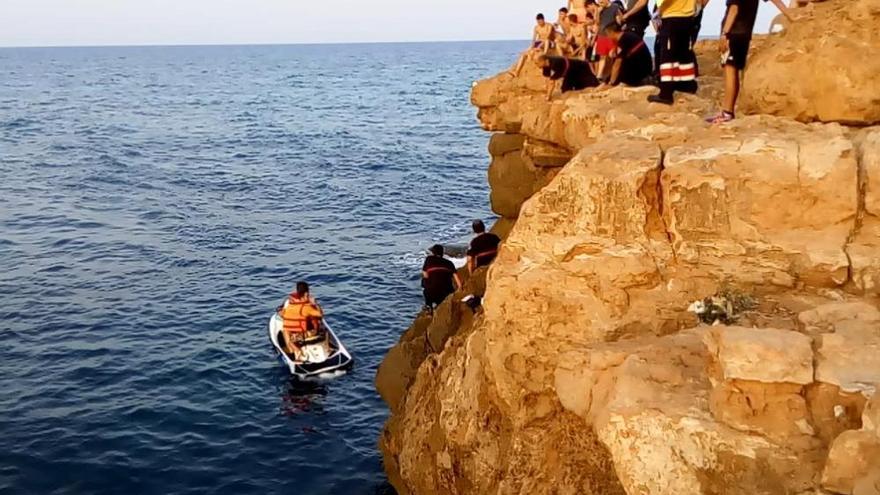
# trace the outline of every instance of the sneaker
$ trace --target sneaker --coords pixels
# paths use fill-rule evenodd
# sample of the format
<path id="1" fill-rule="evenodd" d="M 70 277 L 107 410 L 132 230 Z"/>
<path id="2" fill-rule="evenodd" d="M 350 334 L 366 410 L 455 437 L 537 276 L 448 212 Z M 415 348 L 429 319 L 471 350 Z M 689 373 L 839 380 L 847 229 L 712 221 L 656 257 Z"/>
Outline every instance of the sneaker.
<path id="1" fill-rule="evenodd" d="M 734 114 L 726 111 L 722 111 L 714 116 L 709 117 L 705 119 L 706 122 L 713 125 L 717 124 L 721 124 L 730 122 L 735 119 Z"/>
<path id="2" fill-rule="evenodd" d="M 672 105 L 674 102 L 673 98 L 669 98 L 665 97 L 660 94 L 650 95 L 647 97 L 647 101 L 653 103 L 659 103 L 667 105 Z"/>

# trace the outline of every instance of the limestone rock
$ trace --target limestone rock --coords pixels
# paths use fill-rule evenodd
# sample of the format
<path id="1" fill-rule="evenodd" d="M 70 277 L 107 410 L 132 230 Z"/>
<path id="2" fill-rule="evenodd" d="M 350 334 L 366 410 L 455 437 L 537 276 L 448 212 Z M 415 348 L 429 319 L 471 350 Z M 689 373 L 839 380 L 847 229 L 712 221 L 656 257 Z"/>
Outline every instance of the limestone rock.
<path id="1" fill-rule="evenodd" d="M 860 0 L 852 2 L 831 1 L 796 10 L 797 19 L 782 34 L 771 36 L 763 48 L 750 55 L 749 68 L 745 73 L 744 90 L 740 103 L 741 110 L 750 113 L 763 113 L 789 117 L 806 122 L 813 121 L 870 124 L 880 122 L 880 59 L 864 55 L 880 51 L 880 0 Z M 847 28 L 843 29 L 829 29 L 829 19 Z"/>
<path id="2" fill-rule="evenodd" d="M 825 333 L 820 336 L 816 354 L 816 381 L 838 385 L 842 390 L 847 392 L 870 391 L 877 389 L 880 384 L 880 325 L 870 324 L 847 327 L 846 331 L 834 333 Z"/>
<path id="3" fill-rule="evenodd" d="M 697 330 L 661 337 L 644 337 L 639 339 L 597 344 L 565 354 L 555 374 L 555 388 L 564 407 L 583 417 L 587 425 L 592 425 L 609 451 L 621 482 L 628 493 L 794 493 L 808 488 L 821 466 L 821 453 L 818 443 L 803 433 L 795 432 L 800 437 L 795 441 L 779 441 L 751 433 L 750 429 L 738 431 L 716 421 L 709 410 L 714 396 L 704 366 L 709 357 L 708 349 L 703 345 L 704 331 Z M 778 396 L 783 402 L 792 396 L 790 391 Z M 806 415 L 802 409 L 799 420 Z M 787 385 L 795 390 L 800 386 Z"/>
<path id="4" fill-rule="evenodd" d="M 875 432 L 880 438 L 880 392 L 875 392 L 871 400 L 868 401 L 863 411 L 862 418 L 862 425 L 865 430 Z"/>
<path id="5" fill-rule="evenodd" d="M 568 163 L 572 157 L 572 153 L 565 149 L 551 143 L 534 140 L 526 140 L 523 150 L 523 155 L 533 163 L 536 167 L 561 167 Z"/>
<path id="6" fill-rule="evenodd" d="M 880 314 L 877 297 L 880 284 L 880 197 L 875 183 L 880 174 L 880 131 L 876 128 L 855 130 L 838 124 L 804 124 L 785 117 L 749 116 L 723 126 L 706 126 L 701 117 L 715 109 L 720 80 L 712 47 L 705 47 L 706 81 L 698 95 L 679 95 L 674 106 L 650 105 L 643 100 L 653 88 L 586 90 L 544 99 L 541 73 L 528 63 L 521 78 L 505 74 L 476 83 L 471 96 L 484 129 L 501 132 L 490 143 L 493 206 L 505 216 L 494 227 L 508 237 L 486 277 L 483 312 L 474 316 L 442 306 L 434 323 L 416 322 L 380 369 L 380 391 L 393 409 L 380 443 L 390 480 L 401 494 L 700 494 L 869 493 L 876 484 L 877 401 L 864 405 L 880 382 Z M 806 9 L 818 18 L 765 41 L 767 47 L 752 65 L 754 86 L 747 81 L 745 98 L 765 98 L 769 112 L 812 120 L 870 121 L 878 79 L 858 76 L 875 62 L 818 71 L 805 52 L 786 51 L 793 40 L 834 57 L 818 64 L 846 61 L 839 51 L 848 44 L 820 14 L 843 12 L 852 40 L 873 51 L 878 0 L 830 1 Z M 699 327 L 687 305 L 727 289 L 748 293 L 758 301 L 734 327 Z M 791 74 L 776 94 L 762 78 Z M 806 101 L 812 83 L 830 97 Z M 825 84 L 836 77 L 844 86 L 830 88 Z"/>
<path id="7" fill-rule="evenodd" d="M 858 140 L 860 161 L 860 191 L 862 195 L 862 206 L 855 231 L 847 248 L 847 252 L 851 262 L 852 281 L 858 290 L 865 294 L 880 294 L 880 233 L 880 128 L 871 128 L 862 133 Z"/>
<path id="8" fill-rule="evenodd" d="M 828 459 L 822 477 L 822 487 L 837 493 L 852 494 L 856 483 L 876 472 L 880 467 L 880 439 L 872 432 L 852 430 L 841 433 L 834 441 L 828 454 Z"/>
<path id="9" fill-rule="evenodd" d="M 864 395 L 859 392 L 844 392 L 838 386 L 825 383 L 814 383 L 806 388 L 805 395 L 812 420 L 812 424 L 817 436 L 824 442 L 828 444 L 844 431 L 858 429 L 862 426 L 862 412 L 865 407 L 866 400 Z"/>
<path id="10" fill-rule="evenodd" d="M 496 156 L 500 157 L 509 153 L 522 150 L 526 136 L 520 134 L 500 133 L 493 133 L 489 140 L 488 149 L 491 156 L 495 157 Z"/>
<path id="11" fill-rule="evenodd" d="M 523 136 L 500 133 L 493 136 L 489 146 L 492 158 L 488 173 L 490 188 L 490 201 L 494 212 L 506 218 L 516 218 L 519 214 L 521 205 L 538 190 L 548 183 L 555 176 L 556 170 L 537 167 L 529 159 L 523 158 Z"/>
<path id="12" fill-rule="evenodd" d="M 736 327 L 717 327 L 708 333 L 707 344 L 710 354 L 717 360 L 723 380 L 744 380 L 768 383 L 787 383 L 805 385 L 813 382 L 813 362 L 812 339 L 797 332 L 767 328 L 756 329 Z"/>
<path id="13" fill-rule="evenodd" d="M 855 481 L 853 489 L 853 495 L 880 495 L 880 468 L 875 468 L 866 475 Z"/>
<path id="14" fill-rule="evenodd" d="M 842 128 L 835 126 L 804 126 L 781 120 L 746 118 L 730 128 L 735 134 L 718 138 L 706 138 L 698 144 L 673 147 L 667 151 L 662 178 L 665 222 L 672 234 L 678 259 L 749 284 L 792 287 L 800 282 L 819 287 L 841 286 L 847 281 L 849 262 L 844 249 L 857 212 L 857 163 L 854 147 Z"/>
<path id="15" fill-rule="evenodd" d="M 830 333 L 839 331 L 844 332 L 855 328 L 868 329 L 880 325 L 880 309 L 875 305 L 862 301 L 825 304 L 800 313 L 798 319 L 804 330 L 813 333 L 826 332 Z"/>
<path id="16" fill-rule="evenodd" d="M 481 268 L 468 277 L 464 272 L 460 274 L 464 280 L 464 287 L 454 294 L 450 295 L 435 311 L 433 316 L 424 311 L 420 313 L 395 346 L 390 349 L 377 370 L 375 385 L 380 395 L 393 412 L 401 408 L 409 388 L 419 368 L 428 356 L 441 350 L 449 338 L 472 327 L 475 315 L 459 301 L 465 294 L 476 294 L 481 295 L 485 293 L 485 284 L 486 268 Z"/>

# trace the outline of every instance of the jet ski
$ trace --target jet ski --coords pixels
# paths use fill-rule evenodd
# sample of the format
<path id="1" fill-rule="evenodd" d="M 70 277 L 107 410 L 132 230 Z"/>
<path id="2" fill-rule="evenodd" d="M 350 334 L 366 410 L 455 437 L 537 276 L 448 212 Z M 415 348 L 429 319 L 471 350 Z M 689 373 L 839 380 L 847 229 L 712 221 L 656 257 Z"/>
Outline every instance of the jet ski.
<path id="1" fill-rule="evenodd" d="M 354 360 L 348 351 L 324 319 L 319 330 L 306 336 L 299 344 L 302 354 L 299 359 L 287 353 L 282 345 L 283 320 L 279 314 L 275 313 L 270 319 L 268 327 L 269 337 L 277 353 L 282 364 L 288 367 L 290 372 L 294 377 L 304 380 L 320 378 L 327 378 L 343 374 L 352 367 Z"/>

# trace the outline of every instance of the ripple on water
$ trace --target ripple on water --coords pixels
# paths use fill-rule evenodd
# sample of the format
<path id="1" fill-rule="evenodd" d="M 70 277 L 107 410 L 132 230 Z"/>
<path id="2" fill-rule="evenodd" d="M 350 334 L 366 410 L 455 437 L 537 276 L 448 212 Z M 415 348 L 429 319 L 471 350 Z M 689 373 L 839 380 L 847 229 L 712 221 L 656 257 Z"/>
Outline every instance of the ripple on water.
<path id="1" fill-rule="evenodd" d="M 508 65 L 518 44 L 467 44 L 310 47 L 212 47 L 0 50 L 0 66 L 9 68 L 0 87 L 0 135 L 4 156 L 0 166 L 0 451 L 0 492 L 7 493 L 333 493 L 390 494 L 375 445 L 387 412 L 371 385 L 377 365 L 420 306 L 417 272 L 424 248 L 435 242 L 460 242 L 466 238 L 469 218 L 487 216 L 485 135 L 478 130 L 468 99 L 471 81 Z M 293 382 L 278 364 L 265 336 L 267 317 L 297 279 L 310 280 L 331 322 L 357 358 L 355 370 L 336 380 L 305 384 Z"/>

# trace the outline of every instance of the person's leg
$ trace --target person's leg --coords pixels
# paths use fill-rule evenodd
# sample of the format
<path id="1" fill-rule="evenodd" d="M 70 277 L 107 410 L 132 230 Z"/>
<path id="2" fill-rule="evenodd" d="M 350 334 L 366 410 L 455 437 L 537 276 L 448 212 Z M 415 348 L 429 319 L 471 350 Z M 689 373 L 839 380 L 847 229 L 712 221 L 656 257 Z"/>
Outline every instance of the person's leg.
<path id="1" fill-rule="evenodd" d="M 655 79 L 658 83 L 660 80 L 660 66 L 661 62 L 662 52 L 665 48 L 667 39 L 666 41 L 661 30 L 655 38 L 654 47 L 654 73 Z"/>
<path id="2" fill-rule="evenodd" d="M 692 94 L 696 93 L 698 88 L 696 77 L 696 58 L 692 39 L 695 26 L 695 18 L 677 18 L 679 36 L 677 38 L 677 57 L 678 65 L 676 90 Z"/>
<path id="3" fill-rule="evenodd" d="M 738 97 L 740 86 L 740 71 L 732 64 L 727 64 L 724 66 L 725 82 L 725 95 L 722 109 L 732 115 L 735 115 L 735 105 Z"/>
<path id="4" fill-rule="evenodd" d="M 528 50 L 521 55 L 514 70 L 510 73 L 515 77 L 519 77 L 524 65 L 531 50 Z"/>
<path id="5" fill-rule="evenodd" d="M 289 338 L 286 332 L 282 330 L 278 335 L 279 341 L 278 343 L 281 348 L 285 351 L 289 352 Z"/>
<path id="6" fill-rule="evenodd" d="M 729 40 L 728 55 L 724 62 L 725 92 L 721 105 L 721 110 L 718 114 L 707 119 L 708 123 L 719 124 L 729 122 L 735 118 L 735 108 L 740 90 L 741 79 L 742 73 L 746 63 L 750 41 L 750 39 L 745 37 L 731 37 Z"/>
<path id="7" fill-rule="evenodd" d="M 294 338 L 292 333 L 284 331 L 285 343 L 285 349 L 289 355 L 296 357 L 297 353 L 297 349 L 294 343 Z"/>
<path id="8" fill-rule="evenodd" d="M 675 19 L 663 19 L 658 37 L 662 39 L 662 46 L 658 56 L 659 80 L 659 86 L 660 90 L 658 94 L 648 96 L 648 101 L 670 105 L 674 102 L 675 78 L 675 73 L 678 65 L 675 61 Z"/>
<path id="9" fill-rule="evenodd" d="M 698 40 L 701 29 L 701 25 L 702 21 L 703 11 L 701 10 L 697 17 L 694 19 L 692 32 L 691 43 L 692 50 L 694 49 Z M 699 76 L 699 64 L 698 60 L 695 54 L 694 59 L 695 69 L 697 77 Z"/>

